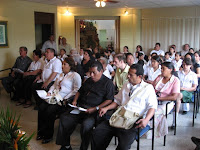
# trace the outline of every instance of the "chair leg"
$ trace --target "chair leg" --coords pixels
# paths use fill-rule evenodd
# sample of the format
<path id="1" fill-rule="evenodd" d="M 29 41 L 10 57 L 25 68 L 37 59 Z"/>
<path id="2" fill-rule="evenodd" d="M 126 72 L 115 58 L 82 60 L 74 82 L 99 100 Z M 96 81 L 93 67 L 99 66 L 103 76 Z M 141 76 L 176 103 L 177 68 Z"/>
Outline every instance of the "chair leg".
<path id="1" fill-rule="evenodd" d="M 140 142 L 140 128 L 138 128 L 138 137 L 137 146 L 137 150 L 139 150 Z"/>
<path id="2" fill-rule="evenodd" d="M 152 150 L 154 150 L 154 115 L 153 117 L 153 125 L 152 129 L 153 127 L 152 132 Z"/>
<path id="3" fill-rule="evenodd" d="M 195 108 L 196 100 L 195 96 L 196 94 L 194 92 L 194 101 L 193 114 L 193 120 L 192 125 L 194 128 L 194 124 L 195 114 Z"/>
<path id="4" fill-rule="evenodd" d="M 177 121 L 176 108 L 176 101 L 175 103 L 175 124 L 174 135 L 176 135 L 176 131 Z"/>

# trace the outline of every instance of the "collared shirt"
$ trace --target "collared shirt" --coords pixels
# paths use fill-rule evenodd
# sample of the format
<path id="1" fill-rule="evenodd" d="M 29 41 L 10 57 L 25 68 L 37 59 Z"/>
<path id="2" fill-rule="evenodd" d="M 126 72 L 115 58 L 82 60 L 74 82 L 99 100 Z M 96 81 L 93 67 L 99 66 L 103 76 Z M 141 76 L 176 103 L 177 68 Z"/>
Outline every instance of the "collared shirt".
<path id="1" fill-rule="evenodd" d="M 50 77 L 53 72 L 57 72 L 58 74 L 62 73 L 62 64 L 60 60 L 55 57 L 49 61 L 45 60 L 44 67 L 43 65 L 42 78 L 42 82 L 43 82 L 47 81 L 49 77 Z M 53 81 L 55 81 L 56 77 L 55 77 Z"/>
<path id="2" fill-rule="evenodd" d="M 115 70 L 113 68 L 109 63 L 106 67 L 107 70 L 111 73 Z"/>
<path id="3" fill-rule="evenodd" d="M 122 71 L 121 69 L 117 68 L 114 79 L 114 81 L 116 84 L 118 88 L 118 90 L 120 90 L 125 82 L 128 81 L 127 77 L 130 66 L 126 64 L 126 66 L 124 70 Z"/>
<path id="4" fill-rule="evenodd" d="M 51 42 L 52 41 L 48 40 L 43 44 L 41 51 L 42 49 L 42 53 L 45 53 L 45 50 L 48 48 L 53 48 L 54 49 L 56 54 L 58 54 L 57 51 L 57 47 L 55 41 Z"/>
<path id="5" fill-rule="evenodd" d="M 67 55 L 70 54 L 70 51 L 72 48 L 70 44 L 65 44 L 67 45 L 60 44 L 59 47 L 59 51 L 61 49 L 65 49 Z"/>
<path id="6" fill-rule="evenodd" d="M 39 59 L 37 62 L 35 61 L 32 62 L 29 67 L 27 71 L 31 71 L 29 72 L 34 71 L 40 69 L 42 69 L 42 63 Z"/>
<path id="7" fill-rule="evenodd" d="M 163 50 L 152 50 L 150 54 L 155 53 L 157 53 L 157 55 L 161 55 L 164 56 L 165 54 Z"/>
<path id="8" fill-rule="evenodd" d="M 182 50 L 181 52 L 181 56 L 183 56 L 183 57 L 190 51 L 188 50 Z"/>
<path id="9" fill-rule="evenodd" d="M 81 79 L 80 75 L 76 72 L 73 72 L 71 71 L 65 75 L 63 74 L 65 73 L 62 73 L 57 77 L 55 82 L 54 83 L 50 88 L 48 92 L 52 94 L 55 89 L 58 90 L 59 90 L 59 94 L 60 94 L 62 98 L 66 99 L 70 98 L 70 97 L 75 95 L 81 86 Z"/>
<path id="10" fill-rule="evenodd" d="M 181 59 L 180 58 L 178 62 L 175 60 L 172 61 L 172 62 L 174 65 L 175 71 L 179 71 L 180 67 L 181 67 L 182 63 L 183 60 Z"/>
<path id="11" fill-rule="evenodd" d="M 165 59 L 165 62 L 172 62 L 172 59 L 170 57 L 169 59 Z"/>
<path id="12" fill-rule="evenodd" d="M 28 68 L 32 61 L 28 56 L 25 56 L 24 58 L 20 56 L 16 59 L 14 66 L 11 68 L 16 68 L 21 70 L 25 72 L 25 70 L 26 72 Z"/>
<path id="13" fill-rule="evenodd" d="M 64 61 L 64 59 L 68 57 L 65 53 L 61 58 L 61 55 L 60 55 L 56 57 L 62 61 Z"/>
<path id="14" fill-rule="evenodd" d="M 154 71 L 153 67 L 147 67 L 144 72 L 144 75 L 148 76 L 148 80 L 150 81 L 154 81 L 158 76 L 159 75 L 161 74 L 161 67 L 159 64 L 159 68 L 155 71 Z"/>
<path id="15" fill-rule="evenodd" d="M 104 72 L 103 73 L 107 78 L 111 79 L 112 78 L 110 74 L 110 73 L 107 68 L 106 68 Z"/>
<path id="16" fill-rule="evenodd" d="M 140 114 L 141 115 L 148 111 L 151 108 L 157 109 L 157 98 L 154 89 L 152 85 L 147 83 L 142 80 L 140 84 L 133 86 L 134 89 L 132 94 L 130 97 L 129 94 L 132 84 L 128 82 L 125 83 L 122 88 L 116 96 L 115 94 L 114 102 L 116 102 L 119 106 L 123 106 L 126 105 L 125 108 L 126 109 Z M 130 99 L 141 89 L 142 89 L 136 96 L 134 99 Z M 129 103 L 128 104 L 128 105 L 125 104 Z M 146 87 L 144 86 L 147 85 Z M 128 101 L 131 100 L 130 102 Z"/>
<path id="17" fill-rule="evenodd" d="M 79 90 L 80 95 L 78 100 L 78 104 L 83 107 L 85 108 L 94 107 L 99 105 L 106 100 L 113 100 L 114 98 L 114 86 L 112 82 L 113 81 L 109 79 L 103 75 L 102 75 L 99 81 L 95 82 L 90 78 L 85 81 Z"/>
<path id="18" fill-rule="evenodd" d="M 198 81 L 197 74 L 190 70 L 188 74 L 185 74 L 183 70 L 178 72 L 178 76 L 180 80 L 180 87 L 185 88 L 191 88 L 193 84 L 194 85 L 198 85 Z"/>

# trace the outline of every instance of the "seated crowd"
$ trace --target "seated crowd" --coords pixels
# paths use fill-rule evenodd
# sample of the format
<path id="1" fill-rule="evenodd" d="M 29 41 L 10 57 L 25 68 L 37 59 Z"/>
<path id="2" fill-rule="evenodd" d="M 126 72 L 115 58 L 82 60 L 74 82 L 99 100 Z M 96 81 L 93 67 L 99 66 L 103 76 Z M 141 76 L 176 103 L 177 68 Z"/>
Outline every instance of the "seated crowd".
<path id="1" fill-rule="evenodd" d="M 43 145 L 51 141 L 54 133 L 54 123 L 57 117 L 60 117 L 56 144 L 60 145 L 62 150 L 71 150 L 70 137 L 78 124 L 81 124 L 80 134 L 81 140 L 80 150 L 87 150 L 91 142 L 91 150 L 105 150 L 108 146 L 113 136 L 118 137 L 118 143 L 117 150 L 128 150 L 135 139 L 137 132 L 137 128 L 145 128 L 147 124 L 152 125 L 150 120 L 154 115 L 155 119 L 155 125 L 156 137 L 164 136 L 168 134 L 168 126 L 165 115 L 166 113 L 166 103 L 171 102 L 168 106 L 168 113 L 173 110 L 176 101 L 176 115 L 178 117 L 181 104 L 183 101 L 183 114 L 187 114 L 189 110 L 189 103 L 192 102 L 193 93 L 196 89 L 198 85 L 198 79 L 200 76 L 200 52 L 190 48 L 189 44 L 184 44 L 184 50 L 177 52 L 175 45 L 170 46 L 169 51 L 165 52 L 160 49 L 160 43 L 156 43 L 154 48 L 148 57 L 142 50 L 142 46 L 138 45 L 135 53 L 130 53 L 128 46 L 124 46 L 123 53 L 115 54 L 111 48 L 100 52 L 97 47 L 94 50 L 81 48 L 79 52 L 66 43 L 66 37 L 61 39 L 63 44 L 59 46 L 60 52 L 58 56 L 57 51 L 53 48 L 46 47 L 54 40 L 51 34 L 49 42 L 44 44 L 42 50 L 33 50 L 33 62 L 27 55 L 27 47 L 19 47 L 20 56 L 17 58 L 10 75 L 2 80 L 2 84 L 8 93 L 14 92 L 13 100 L 17 101 L 16 106 L 22 105 L 25 109 L 33 105 L 32 96 L 33 95 L 35 105 L 34 109 L 38 111 L 37 140 L 42 140 Z M 126 110 L 137 113 L 142 117 L 129 129 L 114 127 L 109 123 L 109 119 L 118 106 L 122 106 Z M 45 90 L 48 98 L 46 101 L 39 96 L 37 90 Z M 80 107 L 85 109 L 74 111 L 71 105 Z M 175 119 L 173 116 L 172 129 L 175 125 Z M 55 104 L 50 103 L 51 99 Z M 196 137 L 191 139 L 198 140 Z M 56 96 L 60 97 L 59 101 Z"/>

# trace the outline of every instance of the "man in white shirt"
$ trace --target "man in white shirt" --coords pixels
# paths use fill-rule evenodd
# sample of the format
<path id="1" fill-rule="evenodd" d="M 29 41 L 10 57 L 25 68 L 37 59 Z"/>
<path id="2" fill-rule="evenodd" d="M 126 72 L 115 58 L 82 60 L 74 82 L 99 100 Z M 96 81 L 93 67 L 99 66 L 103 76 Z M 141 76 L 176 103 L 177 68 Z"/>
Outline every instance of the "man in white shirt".
<path id="1" fill-rule="evenodd" d="M 92 150 L 106 150 L 113 136 L 114 135 L 118 137 L 119 145 L 118 143 L 117 149 L 123 150 L 127 150 L 130 149 L 131 145 L 135 139 L 137 132 L 137 128 L 144 128 L 152 117 L 154 114 L 156 108 L 157 110 L 157 100 L 155 92 L 153 86 L 149 84 L 144 82 L 142 79 L 144 70 L 141 66 L 137 64 L 133 64 L 130 68 L 128 74 L 128 82 L 125 83 L 122 88 L 119 92 L 115 97 L 114 102 L 107 106 L 99 109 L 99 115 L 102 117 L 108 110 L 115 109 L 119 106 L 124 106 L 125 109 L 140 114 L 138 115 L 143 116 L 145 112 L 146 113 L 145 117 L 143 119 L 139 119 L 136 123 L 136 127 L 131 127 L 133 128 L 127 129 L 118 128 L 110 126 L 108 119 L 104 121 L 98 125 L 95 129 L 93 133 L 92 146 Z M 134 99 L 131 98 L 134 96 Z"/>
<path id="2" fill-rule="evenodd" d="M 183 59 L 185 55 L 189 52 L 190 46 L 189 44 L 186 44 L 183 46 L 183 50 L 179 52 L 181 52 L 181 56 Z"/>
<path id="3" fill-rule="evenodd" d="M 33 93 L 34 98 L 36 102 L 36 106 L 38 106 L 40 105 L 41 101 L 40 97 L 38 96 L 36 90 L 39 90 L 44 89 L 42 90 L 48 91 L 49 89 L 53 84 L 58 74 L 62 73 L 62 65 L 61 61 L 57 58 L 55 56 L 55 50 L 51 48 L 47 48 L 46 51 L 45 55 L 46 57 L 44 65 L 42 71 L 41 75 L 37 76 L 32 87 Z M 33 108 L 36 109 L 37 109 L 37 107 Z"/>
<path id="4" fill-rule="evenodd" d="M 164 56 L 165 54 L 163 50 L 160 50 L 160 43 L 156 43 L 155 46 L 155 50 L 152 50 L 150 54 L 155 53 L 160 56 Z"/>
<path id="5" fill-rule="evenodd" d="M 56 43 L 55 43 L 54 39 L 54 35 L 50 35 L 49 38 L 50 39 L 46 41 L 43 45 L 41 50 L 43 54 L 44 54 L 47 48 L 53 48 L 55 50 L 55 54 L 58 54 L 57 49 Z"/>

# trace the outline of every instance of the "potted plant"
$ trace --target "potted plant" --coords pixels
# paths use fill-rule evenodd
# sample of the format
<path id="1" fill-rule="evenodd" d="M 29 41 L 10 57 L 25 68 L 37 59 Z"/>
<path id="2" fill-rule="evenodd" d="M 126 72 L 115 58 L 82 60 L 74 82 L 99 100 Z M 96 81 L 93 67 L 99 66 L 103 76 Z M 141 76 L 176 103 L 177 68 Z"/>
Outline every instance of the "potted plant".
<path id="1" fill-rule="evenodd" d="M 19 125 L 20 116 L 16 117 L 16 113 L 10 112 L 8 108 L 7 109 L 6 111 L 3 109 L 0 110 L 0 148 L 4 150 L 27 150 L 28 148 L 28 144 L 33 136 L 34 135 L 33 133 L 30 137 L 26 137 L 26 133 L 25 132 L 20 130 L 21 127 Z"/>

